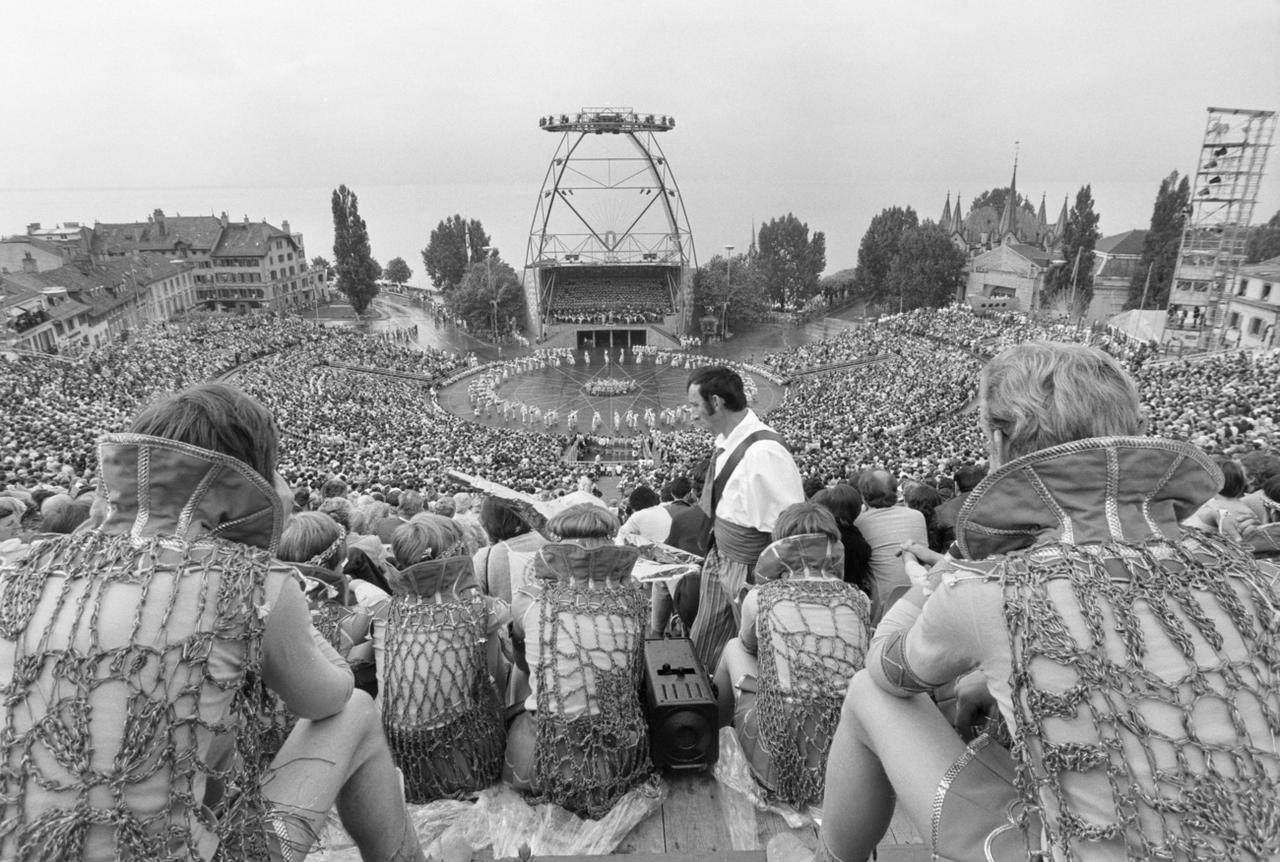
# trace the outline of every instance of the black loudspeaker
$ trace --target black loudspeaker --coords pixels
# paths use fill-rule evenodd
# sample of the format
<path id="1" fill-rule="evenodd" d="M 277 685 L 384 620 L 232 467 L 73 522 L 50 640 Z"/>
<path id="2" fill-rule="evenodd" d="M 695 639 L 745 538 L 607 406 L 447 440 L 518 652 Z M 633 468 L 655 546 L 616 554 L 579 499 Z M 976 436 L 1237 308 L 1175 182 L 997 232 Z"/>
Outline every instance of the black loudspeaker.
<path id="1" fill-rule="evenodd" d="M 644 698 L 650 731 L 652 761 L 659 769 L 702 770 L 711 768 L 718 758 L 718 706 L 709 681 L 698 660 L 689 639 L 650 639 L 645 642 Z"/>

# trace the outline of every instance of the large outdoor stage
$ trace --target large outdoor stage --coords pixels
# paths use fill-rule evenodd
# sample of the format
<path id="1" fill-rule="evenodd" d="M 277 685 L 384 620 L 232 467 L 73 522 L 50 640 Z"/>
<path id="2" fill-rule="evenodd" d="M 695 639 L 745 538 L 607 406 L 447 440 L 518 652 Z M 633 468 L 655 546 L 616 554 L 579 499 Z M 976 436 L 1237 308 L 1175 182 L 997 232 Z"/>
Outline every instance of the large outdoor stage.
<path id="1" fill-rule="evenodd" d="M 518 413 L 508 420 L 499 409 L 476 413 L 470 397 L 470 387 L 487 372 L 482 371 L 459 380 L 438 392 L 439 405 L 459 416 L 497 428 L 519 428 L 526 431 L 553 434 L 592 433 L 592 416 L 598 410 L 602 423 L 596 434 L 614 436 L 644 435 L 649 430 L 641 421 L 633 431 L 625 422 L 627 411 L 642 415 L 649 408 L 659 415 L 664 408 L 677 408 L 687 402 L 689 368 L 654 363 L 653 357 L 644 357 L 643 362 L 636 364 L 628 350 L 625 362 L 604 362 L 605 350 L 590 350 L 591 364 L 584 363 L 581 351 L 575 351 L 574 362 L 523 371 L 507 370 L 507 378 L 495 386 L 495 395 L 503 401 L 537 407 L 542 411 L 555 410 L 559 417 L 555 425 L 547 428 L 542 422 L 522 421 Z M 783 396 L 783 389 L 762 375 L 743 372 L 754 384 L 756 392 L 751 408 L 762 414 L 779 404 Z M 594 395 L 587 391 L 588 384 L 609 379 L 634 382 L 635 389 L 618 395 Z M 675 430 L 695 427 L 686 421 L 673 425 L 656 425 L 657 430 Z M 577 427 L 567 425 L 568 414 L 578 410 Z M 615 427 L 615 414 L 621 420 Z M 609 352 L 616 358 L 617 350 Z M 684 354 L 672 354 L 683 359 Z"/>

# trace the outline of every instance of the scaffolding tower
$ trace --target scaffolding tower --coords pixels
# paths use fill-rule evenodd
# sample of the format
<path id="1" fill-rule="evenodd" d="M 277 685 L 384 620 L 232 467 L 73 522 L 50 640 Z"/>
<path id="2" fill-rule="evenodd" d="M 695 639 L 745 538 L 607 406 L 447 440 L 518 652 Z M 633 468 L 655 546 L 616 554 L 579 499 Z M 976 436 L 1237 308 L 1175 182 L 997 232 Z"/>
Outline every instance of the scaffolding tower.
<path id="1" fill-rule="evenodd" d="M 1165 332 L 1190 334 L 1199 348 L 1220 342 L 1226 292 L 1233 287 L 1239 266 L 1244 261 L 1251 219 L 1276 125 L 1276 111 L 1210 108 L 1198 159 L 1194 185 L 1181 240 L 1169 302 L 1169 324 Z"/>

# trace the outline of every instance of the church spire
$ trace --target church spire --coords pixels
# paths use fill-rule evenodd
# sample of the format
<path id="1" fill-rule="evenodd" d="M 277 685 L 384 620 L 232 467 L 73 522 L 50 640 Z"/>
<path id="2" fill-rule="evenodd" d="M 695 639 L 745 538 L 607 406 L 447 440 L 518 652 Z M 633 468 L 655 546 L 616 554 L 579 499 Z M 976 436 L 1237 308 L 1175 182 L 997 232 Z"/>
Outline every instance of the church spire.
<path id="1" fill-rule="evenodd" d="M 952 216 L 951 214 L 950 195 L 948 191 L 942 214 L 939 223 L 939 225 L 944 232 L 950 232 Z"/>
<path id="2" fill-rule="evenodd" d="M 957 191 L 957 198 L 953 214 L 952 224 L 950 233 L 953 235 L 958 235 L 964 238 L 965 222 L 961 200 L 961 195 Z"/>
<path id="3" fill-rule="evenodd" d="M 1064 200 L 1058 220 L 1053 230 L 1053 237 L 1055 242 L 1061 242 L 1065 233 L 1068 220 L 1068 197 L 1064 195 Z"/>
<path id="4" fill-rule="evenodd" d="M 1048 228 L 1046 209 L 1045 204 L 1046 194 L 1042 192 L 1042 199 L 1040 204 L 1037 219 L 1038 217 L 1038 225 L 1042 233 Z"/>
<path id="5" fill-rule="evenodd" d="M 1011 182 L 1006 200 L 1004 209 L 999 226 L 999 240 L 1003 242 L 1006 237 L 1013 235 L 1015 239 L 1019 239 L 1017 232 L 1018 225 L 1017 220 L 1017 197 L 1016 178 L 1018 162 L 1018 146 L 1019 142 L 1015 142 L 1015 157 Z"/>

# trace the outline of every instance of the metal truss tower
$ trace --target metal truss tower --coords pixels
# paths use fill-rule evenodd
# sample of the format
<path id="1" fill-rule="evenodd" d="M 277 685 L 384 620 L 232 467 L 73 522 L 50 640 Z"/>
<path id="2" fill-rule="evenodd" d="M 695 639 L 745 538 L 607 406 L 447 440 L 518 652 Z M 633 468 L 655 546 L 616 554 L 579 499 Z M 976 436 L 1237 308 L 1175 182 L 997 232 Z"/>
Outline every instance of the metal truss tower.
<path id="1" fill-rule="evenodd" d="M 1198 160 L 1190 204 L 1181 240 L 1170 297 L 1170 309 L 1191 309 L 1190 321 L 1199 315 L 1197 328 L 1201 330 L 1200 347 L 1216 337 L 1214 332 L 1221 327 L 1226 293 L 1234 283 L 1238 268 L 1244 260 L 1249 229 L 1276 123 L 1275 111 L 1210 108 Z"/>
<path id="2" fill-rule="evenodd" d="M 675 117 L 636 113 L 632 108 L 584 108 L 574 115 L 555 115 L 539 118 L 542 129 L 563 135 L 543 181 L 530 233 L 526 266 L 553 264 L 607 265 L 611 264 L 696 265 L 696 257 L 684 205 L 670 165 L 655 137 L 675 127 Z"/>

